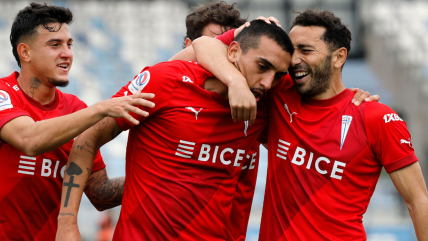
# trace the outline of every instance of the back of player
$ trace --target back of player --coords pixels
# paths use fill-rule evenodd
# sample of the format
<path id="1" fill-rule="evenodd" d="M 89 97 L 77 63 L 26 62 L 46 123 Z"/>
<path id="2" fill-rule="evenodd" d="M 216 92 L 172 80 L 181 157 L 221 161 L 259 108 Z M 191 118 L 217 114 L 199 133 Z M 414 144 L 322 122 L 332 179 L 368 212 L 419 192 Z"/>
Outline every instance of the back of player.
<path id="1" fill-rule="evenodd" d="M 269 110 L 269 125 L 276 128 L 269 128 L 269 151 L 269 160 L 267 184 L 260 235 L 260 240 L 365 240 L 366 236 L 362 222 L 362 216 L 366 211 L 383 166 L 389 173 L 416 162 L 417 160 L 410 142 L 410 135 L 404 122 L 391 108 L 379 103 L 365 103 L 357 107 L 350 102 L 354 94 L 347 89 L 330 99 L 322 100 L 306 99 L 302 100 L 291 80 L 288 78 L 271 91 Z"/>
<path id="2" fill-rule="evenodd" d="M 194 62 L 172 61 L 145 68 L 134 80 L 124 87 L 114 96 L 122 96 L 130 92 L 134 93 L 139 89 L 156 94 L 156 107 L 149 111 L 150 115 L 137 127 L 121 119 L 116 119 L 122 129 L 130 129 L 127 150 L 125 193 L 120 217 L 115 233 L 114 240 L 224 240 L 237 183 L 241 170 L 255 169 L 258 158 L 257 138 L 266 125 L 266 112 L 261 103 L 256 123 L 250 127 L 246 122 L 235 122 L 231 119 L 228 100 L 216 93 L 205 90 L 204 85 L 207 78 L 211 78 L 211 74 Z"/>
<path id="3" fill-rule="evenodd" d="M 55 239 L 60 200 L 60 195 L 64 172 L 73 140 L 54 150 L 35 157 L 28 156 L 10 144 L 0 140 L 0 157 L 2 157 L 2 167 L 0 171 L 0 183 L 2 183 L 0 190 L 0 240 L 51 240 Z M 29 116 L 35 121 L 53 118 L 75 112 L 87 106 L 73 95 L 65 94 L 56 89 L 55 99 L 47 105 L 42 105 L 24 93 L 19 87 L 17 79 L 20 73 L 16 72 L 7 77 L 0 79 L 0 130 L 8 121 L 21 116 Z M 106 167 L 99 154 L 94 164 L 92 171 L 97 171 Z"/>

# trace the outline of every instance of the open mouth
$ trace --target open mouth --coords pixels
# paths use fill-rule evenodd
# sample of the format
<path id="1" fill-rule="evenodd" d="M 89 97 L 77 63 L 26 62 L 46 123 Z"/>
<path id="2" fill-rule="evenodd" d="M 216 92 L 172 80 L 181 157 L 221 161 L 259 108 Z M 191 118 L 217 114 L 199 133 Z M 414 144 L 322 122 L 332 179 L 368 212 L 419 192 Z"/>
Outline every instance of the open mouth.
<path id="1" fill-rule="evenodd" d="M 69 64 L 60 64 L 56 66 L 59 67 L 65 70 L 66 69 L 68 68 Z"/>
<path id="2" fill-rule="evenodd" d="M 261 99 L 265 92 L 264 90 L 260 89 L 251 89 L 251 90 L 257 101 Z"/>
<path id="3" fill-rule="evenodd" d="M 299 80 L 305 77 L 310 73 L 306 71 L 300 71 L 298 72 L 294 72 L 294 75 L 295 79 Z"/>

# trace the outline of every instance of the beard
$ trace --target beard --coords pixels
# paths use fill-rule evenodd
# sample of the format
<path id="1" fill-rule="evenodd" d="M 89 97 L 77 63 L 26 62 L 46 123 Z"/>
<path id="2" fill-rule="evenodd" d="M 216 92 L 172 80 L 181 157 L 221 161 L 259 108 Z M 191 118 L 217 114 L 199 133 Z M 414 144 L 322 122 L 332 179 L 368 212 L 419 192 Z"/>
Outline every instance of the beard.
<path id="1" fill-rule="evenodd" d="M 67 87 L 69 83 L 69 82 L 68 78 L 67 80 L 60 80 L 48 77 L 47 79 L 49 82 L 51 84 L 57 87 Z"/>
<path id="2" fill-rule="evenodd" d="M 331 64 L 332 60 L 332 55 L 330 52 L 322 62 L 322 63 L 314 67 L 313 69 L 306 65 L 306 66 L 297 65 L 292 69 L 302 69 L 308 72 L 311 77 L 311 79 L 306 88 L 302 85 L 296 84 L 295 77 L 296 76 L 292 75 L 293 80 L 297 88 L 298 93 L 303 96 L 307 97 L 311 97 L 316 96 L 325 92 L 326 92 L 329 87 L 331 82 L 332 70 Z"/>

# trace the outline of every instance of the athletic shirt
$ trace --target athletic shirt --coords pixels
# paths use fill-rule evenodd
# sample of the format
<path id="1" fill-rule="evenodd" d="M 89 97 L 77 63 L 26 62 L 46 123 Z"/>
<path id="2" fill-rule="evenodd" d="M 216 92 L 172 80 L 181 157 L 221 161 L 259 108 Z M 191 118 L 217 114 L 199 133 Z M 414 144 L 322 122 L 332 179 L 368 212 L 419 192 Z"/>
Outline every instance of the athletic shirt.
<path id="1" fill-rule="evenodd" d="M 153 102 L 157 105 L 153 108 L 141 108 L 150 114 L 148 118 L 132 115 L 140 120 L 140 124 L 136 126 L 124 119 L 119 118 L 115 119 L 123 130 L 130 129 L 126 158 L 126 175 L 125 188 L 120 217 L 112 240 L 220 240 L 244 238 L 253 194 L 259 155 L 258 135 L 266 128 L 266 109 L 260 102 L 256 122 L 250 127 L 243 121 L 233 122 L 228 101 L 217 93 L 204 90 L 205 79 L 213 76 L 195 62 L 171 61 L 145 68 L 135 79 L 122 88 L 114 97 L 134 94 L 141 88 L 144 92 L 156 94 Z M 235 197 L 244 201 L 242 206 L 236 208 Z M 247 182 L 240 187 L 240 181 Z"/>
<path id="2" fill-rule="evenodd" d="M 269 94 L 269 160 L 267 182 L 259 240 L 367 240 L 362 221 L 362 216 L 366 211 L 383 166 L 389 174 L 417 161 L 405 122 L 389 107 L 377 102 L 365 102 L 357 107 L 351 101 L 354 94 L 347 89 L 330 99 L 324 100 L 302 100 L 290 78 L 286 77 Z"/>
<path id="3" fill-rule="evenodd" d="M 54 150 L 32 158 L 0 139 L 0 161 L 2 165 L 0 169 L 0 240 L 54 240 L 57 228 L 57 219 L 60 207 L 61 193 L 64 171 L 74 139 Z M 42 105 L 24 93 L 19 87 L 17 80 L 19 73 L 15 71 L 12 75 L 0 79 L 0 130 L 8 121 L 21 116 L 30 116 L 35 122 L 70 114 L 88 106 L 73 95 L 63 93 L 56 88 L 54 101 L 46 105 Z M 106 167 L 99 152 L 95 159 L 92 173 Z"/>

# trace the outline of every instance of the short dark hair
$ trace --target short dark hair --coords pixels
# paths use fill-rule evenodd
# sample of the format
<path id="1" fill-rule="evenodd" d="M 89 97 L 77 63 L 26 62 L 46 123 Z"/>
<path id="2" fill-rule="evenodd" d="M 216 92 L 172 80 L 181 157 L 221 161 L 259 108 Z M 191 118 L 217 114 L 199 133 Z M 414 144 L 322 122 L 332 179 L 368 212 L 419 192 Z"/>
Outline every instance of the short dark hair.
<path id="1" fill-rule="evenodd" d="M 21 10 L 17 15 L 14 21 L 11 29 L 10 40 L 13 50 L 13 54 L 20 68 L 21 66 L 19 55 L 17 51 L 17 47 L 22 40 L 26 37 L 34 37 L 37 32 L 37 27 L 41 25 L 42 26 L 49 31 L 54 32 L 60 30 L 47 26 L 52 23 L 69 24 L 73 21 L 73 15 L 71 11 L 67 8 L 56 6 L 49 6 L 46 4 L 33 3 Z"/>
<path id="2" fill-rule="evenodd" d="M 234 41 L 238 42 L 244 54 L 251 49 L 258 49 L 261 37 L 264 36 L 275 41 L 282 49 L 292 55 L 294 51 L 293 45 L 288 35 L 282 28 L 278 26 L 273 22 L 269 24 L 262 20 L 254 20 L 250 22 L 250 26 L 246 27 L 235 37 Z"/>
<path id="3" fill-rule="evenodd" d="M 186 34 L 185 39 L 188 38 L 192 40 L 202 36 L 203 28 L 209 24 L 212 23 L 218 24 L 222 26 L 233 28 L 237 28 L 245 23 L 247 19 L 241 18 L 239 10 L 235 8 L 236 3 L 230 4 L 230 5 L 223 1 L 218 2 L 214 1 L 206 4 L 201 4 L 193 7 L 193 12 L 186 16 L 186 27 L 187 31 Z"/>
<path id="4" fill-rule="evenodd" d="M 350 30 L 348 29 L 346 25 L 342 23 L 340 18 L 336 17 L 331 11 L 307 10 L 303 12 L 296 12 L 299 14 L 294 20 L 291 26 L 290 30 L 296 26 L 313 26 L 324 27 L 326 30 L 321 38 L 330 48 L 330 50 L 335 50 L 344 47 L 347 49 L 347 53 L 349 54 L 351 47 L 351 41 L 352 39 Z"/>

